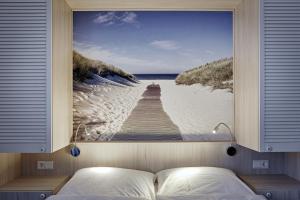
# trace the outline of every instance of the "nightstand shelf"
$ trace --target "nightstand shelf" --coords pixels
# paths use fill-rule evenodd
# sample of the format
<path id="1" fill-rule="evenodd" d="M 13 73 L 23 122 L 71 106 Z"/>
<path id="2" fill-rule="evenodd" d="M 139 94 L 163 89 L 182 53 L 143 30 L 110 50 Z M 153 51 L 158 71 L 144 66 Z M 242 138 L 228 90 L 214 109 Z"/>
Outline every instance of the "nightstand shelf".
<path id="1" fill-rule="evenodd" d="M 14 180 L 0 187 L 0 199 L 3 200 L 38 200 L 45 199 L 51 195 L 56 194 L 61 188 L 68 180 L 70 178 L 67 176 L 39 176 L 35 177 L 21 177 Z"/>
<path id="2" fill-rule="evenodd" d="M 266 196 L 268 199 L 273 200 L 300 200 L 300 182 L 288 176 L 284 175 L 252 175 L 248 176 L 240 176 L 241 180 L 243 181 L 257 194 Z"/>

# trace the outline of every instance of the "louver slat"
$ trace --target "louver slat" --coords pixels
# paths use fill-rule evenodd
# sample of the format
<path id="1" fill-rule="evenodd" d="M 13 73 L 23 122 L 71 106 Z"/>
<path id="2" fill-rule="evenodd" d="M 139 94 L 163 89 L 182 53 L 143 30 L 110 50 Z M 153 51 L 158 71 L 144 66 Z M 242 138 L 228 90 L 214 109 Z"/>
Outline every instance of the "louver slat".
<path id="1" fill-rule="evenodd" d="M 50 70 L 50 48 L 51 20 L 51 1 L 47 0 L 0 0 L 0 148 L 1 152 L 51 152 L 50 123 L 51 110 L 50 103 Z"/>
<path id="2" fill-rule="evenodd" d="M 265 148 L 269 146 L 273 147 L 272 151 L 295 151 L 295 146 L 300 145 L 300 34 L 300 0 L 263 0 L 263 18 L 262 20 L 264 32 L 262 34 L 264 44 L 263 49 L 263 60 L 264 70 L 263 74 L 264 86 L 264 106 L 263 110 L 264 116 L 264 133 L 263 137 Z"/>

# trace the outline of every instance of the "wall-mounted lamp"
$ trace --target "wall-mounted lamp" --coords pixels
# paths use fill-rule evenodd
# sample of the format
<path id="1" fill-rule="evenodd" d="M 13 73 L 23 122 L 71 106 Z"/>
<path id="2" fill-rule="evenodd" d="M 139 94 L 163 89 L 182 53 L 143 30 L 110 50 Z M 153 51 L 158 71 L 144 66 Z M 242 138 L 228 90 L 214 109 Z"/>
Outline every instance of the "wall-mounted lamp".
<path id="1" fill-rule="evenodd" d="M 76 131 L 75 136 L 74 143 L 71 148 L 70 152 L 73 157 L 78 157 L 80 154 L 80 150 L 77 146 L 76 143 L 77 145 L 76 141 L 77 143 L 77 138 L 78 132 L 81 126 L 84 126 L 86 136 L 87 134 L 87 136 L 91 135 L 87 132 L 86 125 L 84 124 L 79 124 Z"/>
<path id="2" fill-rule="evenodd" d="M 219 129 L 220 126 L 222 125 L 228 129 L 231 137 L 231 142 L 232 142 L 230 146 L 227 149 L 227 154 L 230 156 L 234 156 L 237 152 L 236 148 L 233 145 L 234 140 L 235 142 L 235 138 L 230 128 L 226 123 L 220 122 L 220 123 L 216 125 L 212 132 L 214 134 L 216 134 Z"/>

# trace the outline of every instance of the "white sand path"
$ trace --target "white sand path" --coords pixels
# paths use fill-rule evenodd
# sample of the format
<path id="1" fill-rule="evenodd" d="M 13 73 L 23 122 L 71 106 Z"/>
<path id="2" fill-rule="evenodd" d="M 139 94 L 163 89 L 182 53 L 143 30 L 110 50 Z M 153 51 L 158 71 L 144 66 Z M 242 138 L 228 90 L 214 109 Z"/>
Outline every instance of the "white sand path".
<path id="1" fill-rule="evenodd" d="M 176 85 L 174 80 L 148 80 L 143 82 L 147 84 L 155 83 L 160 85 L 162 94 L 161 95 L 162 104 L 165 111 L 171 119 L 180 129 L 183 139 L 187 141 L 201 141 L 230 140 L 231 138 L 228 131 L 223 127 L 219 130 L 217 134 L 212 134 L 212 130 L 219 122 L 223 122 L 229 125 L 232 131 L 233 129 L 233 118 L 234 114 L 233 103 L 233 94 L 225 90 L 216 90 L 212 91 L 210 87 L 206 87 L 199 84 L 195 84 L 190 86 Z"/>

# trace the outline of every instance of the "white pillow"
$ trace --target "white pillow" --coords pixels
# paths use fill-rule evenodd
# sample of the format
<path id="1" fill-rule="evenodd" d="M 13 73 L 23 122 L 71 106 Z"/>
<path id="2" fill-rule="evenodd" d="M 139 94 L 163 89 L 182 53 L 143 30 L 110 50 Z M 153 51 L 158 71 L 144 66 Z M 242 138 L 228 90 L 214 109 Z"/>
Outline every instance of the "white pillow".
<path id="1" fill-rule="evenodd" d="M 264 196 L 260 195 L 249 195 L 231 194 L 226 194 L 210 195 L 206 195 L 202 194 L 204 195 L 190 196 L 158 196 L 157 200 L 267 200 Z"/>
<path id="2" fill-rule="evenodd" d="M 48 196 L 47 200 L 147 200 L 145 199 L 140 198 L 126 197 L 121 197 L 103 196 L 99 196 L 81 195 L 54 195 L 49 197 Z"/>
<path id="3" fill-rule="evenodd" d="M 94 167 L 92 168 L 86 168 L 78 170 L 66 185 L 59 191 L 58 195 L 96 195 L 101 196 L 122 197 L 143 198 L 141 199 L 155 200 L 155 191 L 153 181 L 155 176 L 151 173 L 142 171 L 126 169 L 106 167 Z"/>
<path id="4" fill-rule="evenodd" d="M 158 190 L 157 194 L 161 196 L 178 196 L 191 195 L 228 194 L 252 195 L 254 194 L 243 182 L 239 180 L 233 172 L 227 169 L 218 168 L 210 167 L 190 167 L 188 168 L 179 168 L 164 170 L 158 173 L 157 172 Z"/>

